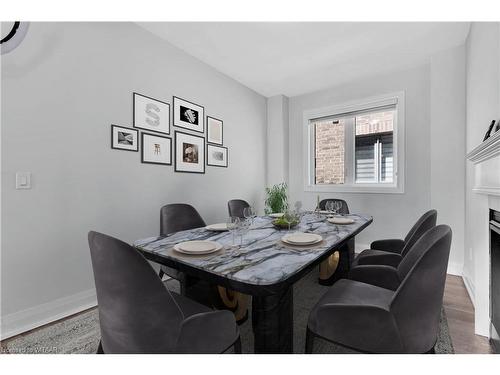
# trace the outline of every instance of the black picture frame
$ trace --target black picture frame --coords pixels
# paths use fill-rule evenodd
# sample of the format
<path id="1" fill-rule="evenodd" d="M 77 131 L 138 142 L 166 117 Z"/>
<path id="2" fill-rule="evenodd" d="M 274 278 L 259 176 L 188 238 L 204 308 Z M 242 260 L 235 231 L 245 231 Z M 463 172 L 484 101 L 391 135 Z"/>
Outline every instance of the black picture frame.
<path id="1" fill-rule="evenodd" d="M 205 152 L 206 145 L 205 144 L 205 137 L 181 131 L 176 130 L 174 133 L 175 139 L 174 144 L 175 142 L 174 149 L 174 172 L 184 173 L 205 174 L 206 169 L 205 166 L 206 160 L 203 160 L 203 163 L 198 163 L 204 168 L 200 171 L 191 171 L 183 170 L 178 168 L 178 161 L 179 163 L 178 156 L 178 135 L 181 134 L 187 136 L 201 139 L 201 144 L 204 149 L 197 155 L 203 155 L 203 159 L 207 158 L 206 157 Z"/>
<path id="2" fill-rule="evenodd" d="M 135 128 L 157 133 L 162 134 L 170 135 L 171 129 L 171 110 L 170 103 L 159 100 L 143 94 L 137 92 L 133 92 L 132 94 L 133 104 L 133 127 Z M 168 125 L 168 129 L 166 132 L 158 130 L 156 130 L 153 128 L 143 127 L 136 124 L 136 96 L 140 96 L 167 106 L 168 110 L 168 119 L 167 123 Z"/>
<path id="3" fill-rule="evenodd" d="M 139 131 L 135 129 L 118 125 L 112 124 L 111 127 L 111 148 L 114 149 L 123 151 L 127 151 L 138 152 L 139 150 Z M 135 149 L 131 148 L 117 146 L 115 143 L 115 129 L 124 129 L 130 132 L 135 133 L 136 145 Z"/>
<path id="4" fill-rule="evenodd" d="M 204 106 L 198 104 L 185 99 L 181 98 L 177 96 L 173 96 L 172 104 L 173 106 L 173 126 L 195 132 L 205 134 L 205 110 Z M 178 101 L 181 101 L 187 103 L 199 108 L 196 110 L 202 110 L 202 115 L 198 114 L 198 118 L 201 122 L 201 130 L 194 126 L 190 126 L 187 122 L 183 121 L 179 118 L 176 117 L 180 117 L 178 106 Z"/>
<path id="5" fill-rule="evenodd" d="M 229 162 L 228 163 L 229 155 L 229 151 L 227 147 L 212 144 L 208 144 L 207 142 L 206 149 L 206 160 L 207 166 L 219 167 L 224 168 L 228 168 Z M 225 165 L 214 164 L 210 164 L 209 161 L 209 149 L 210 147 L 217 148 L 225 149 L 226 156 Z"/>
<path id="6" fill-rule="evenodd" d="M 164 165 L 168 165 L 171 166 L 172 164 L 172 138 L 156 134 L 141 132 L 141 163 L 148 164 Z M 166 139 L 169 141 L 170 145 L 170 163 L 147 161 L 144 158 L 144 153 L 145 149 L 144 144 L 144 137 L 147 136 Z"/>
<path id="7" fill-rule="evenodd" d="M 223 140 L 224 136 L 224 127 L 223 120 L 210 116 L 207 115 L 206 118 L 207 138 L 207 143 L 210 144 L 218 145 L 222 146 L 224 144 Z M 218 122 L 220 122 L 221 130 L 221 143 L 210 141 L 210 134 L 209 119 L 214 120 Z"/>

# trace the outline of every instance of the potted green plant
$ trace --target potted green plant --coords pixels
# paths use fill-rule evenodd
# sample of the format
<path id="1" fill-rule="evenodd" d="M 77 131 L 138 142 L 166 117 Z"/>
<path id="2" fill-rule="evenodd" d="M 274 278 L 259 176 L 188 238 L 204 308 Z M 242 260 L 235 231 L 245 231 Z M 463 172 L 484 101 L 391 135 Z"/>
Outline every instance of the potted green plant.
<path id="1" fill-rule="evenodd" d="M 267 196 L 265 202 L 265 214 L 278 213 L 283 213 L 287 210 L 288 206 L 287 184 L 283 182 L 284 183 L 277 184 L 269 188 L 268 186 L 266 189 L 266 194 Z"/>

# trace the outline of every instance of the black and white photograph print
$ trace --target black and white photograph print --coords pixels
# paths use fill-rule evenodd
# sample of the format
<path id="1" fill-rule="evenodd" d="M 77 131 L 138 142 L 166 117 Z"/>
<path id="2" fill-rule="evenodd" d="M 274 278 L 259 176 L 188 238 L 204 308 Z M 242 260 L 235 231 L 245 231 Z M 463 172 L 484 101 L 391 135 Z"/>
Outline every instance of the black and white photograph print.
<path id="1" fill-rule="evenodd" d="M 167 137 L 161 136 L 145 133 L 141 133 L 142 145 L 142 155 L 141 162 L 144 163 L 152 164 L 171 165 L 172 163 L 171 159 L 172 155 L 172 142 L 171 138 Z"/>
<path id="2" fill-rule="evenodd" d="M 211 166 L 224 167 L 228 167 L 228 151 L 227 147 L 216 146 L 207 144 L 207 165 Z"/>
<path id="3" fill-rule="evenodd" d="M 210 143 L 216 144 L 223 145 L 223 121 L 215 118 L 213 117 L 207 116 L 207 142 Z"/>
<path id="4" fill-rule="evenodd" d="M 160 101 L 144 95 L 133 92 L 133 127 L 165 134 L 170 134 L 170 106 L 168 103 Z"/>
<path id="5" fill-rule="evenodd" d="M 174 108 L 173 112 L 174 120 L 174 126 L 180 127 L 202 133 L 204 133 L 204 108 L 201 106 L 183 99 L 173 96 L 173 104 Z"/>
<path id="6" fill-rule="evenodd" d="M 205 138 L 200 136 L 185 133 L 179 131 L 175 131 L 175 172 L 201 173 L 205 173 Z"/>
<path id="7" fill-rule="evenodd" d="M 197 145 L 195 144 L 187 143 L 183 143 L 183 162 L 186 163 L 192 163 L 197 164 L 198 162 L 198 156 L 199 150 Z"/>
<path id="8" fill-rule="evenodd" d="M 138 152 L 138 131 L 134 129 L 119 126 L 115 125 L 111 125 L 111 147 L 114 149 L 133 151 Z"/>

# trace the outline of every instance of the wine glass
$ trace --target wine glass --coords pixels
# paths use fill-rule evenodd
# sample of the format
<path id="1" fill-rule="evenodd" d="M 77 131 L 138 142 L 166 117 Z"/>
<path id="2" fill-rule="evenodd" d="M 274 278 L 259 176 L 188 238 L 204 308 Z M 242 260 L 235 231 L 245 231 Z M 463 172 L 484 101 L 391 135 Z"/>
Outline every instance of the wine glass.
<path id="1" fill-rule="evenodd" d="M 334 203 L 334 209 L 335 213 L 340 214 L 341 214 L 342 204 L 342 202 L 338 201 L 335 201 L 331 203 Z"/>
<path id="2" fill-rule="evenodd" d="M 286 211 L 283 216 L 282 218 L 284 222 L 288 225 L 288 230 L 290 230 L 291 224 L 295 222 L 296 218 L 294 216 L 290 211 Z"/>
<path id="3" fill-rule="evenodd" d="M 325 205 L 326 210 L 330 213 L 334 213 L 335 207 L 335 203 L 338 203 L 335 201 L 330 201 L 332 200 L 328 201 L 327 201 Z"/>
<path id="4" fill-rule="evenodd" d="M 238 229 L 238 232 L 240 236 L 240 247 L 243 247 L 243 236 L 249 232 L 251 223 L 250 219 L 240 219 L 240 225 Z"/>
<path id="5" fill-rule="evenodd" d="M 232 243 L 231 247 L 234 248 L 236 247 L 235 242 L 235 237 L 236 233 L 240 227 L 241 225 L 241 221 L 239 217 L 232 216 L 228 218 L 227 223 L 227 228 L 230 233 L 231 233 L 232 237 Z"/>
<path id="6" fill-rule="evenodd" d="M 249 207 L 245 207 L 243 210 L 243 214 L 246 219 L 251 219 L 251 224 L 252 224 L 254 219 L 256 216 L 255 210 L 250 206 Z"/>

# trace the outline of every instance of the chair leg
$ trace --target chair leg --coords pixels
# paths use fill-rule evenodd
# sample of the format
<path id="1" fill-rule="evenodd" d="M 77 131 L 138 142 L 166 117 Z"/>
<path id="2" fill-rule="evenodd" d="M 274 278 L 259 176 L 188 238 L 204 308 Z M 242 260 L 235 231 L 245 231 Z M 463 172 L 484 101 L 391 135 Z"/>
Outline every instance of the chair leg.
<path id="1" fill-rule="evenodd" d="M 235 340 L 234 347 L 234 353 L 237 354 L 242 354 L 241 338 L 240 335 L 236 341 Z"/>
<path id="2" fill-rule="evenodd" d="M 104 354 L 103 348 L 102 347 L 102 343 L 100 339 L 98 347 L 96 354 Z"/>
<path id="3" fill-rule="evenodd" d="M 308 328 L 307 327 L 306 335 L 305 352 L 306 354 L 310 354 L 313 353 L 314 337 L 314 333 Z"/>

